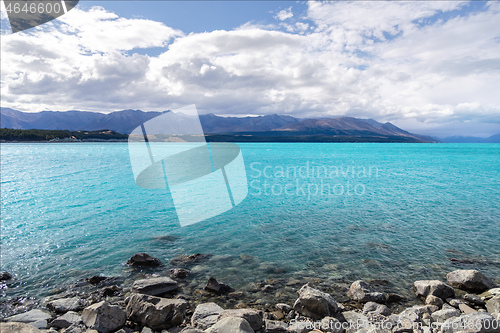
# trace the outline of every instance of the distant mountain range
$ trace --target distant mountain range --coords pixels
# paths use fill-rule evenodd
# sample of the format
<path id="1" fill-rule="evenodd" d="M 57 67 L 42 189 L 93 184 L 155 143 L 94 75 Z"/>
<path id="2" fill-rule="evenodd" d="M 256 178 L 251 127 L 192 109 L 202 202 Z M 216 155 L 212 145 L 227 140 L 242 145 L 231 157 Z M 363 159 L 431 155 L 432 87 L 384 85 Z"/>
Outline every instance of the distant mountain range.
<path id="1" fill-rule="evenodd" d="M 403 130 L 390 123 L 380 123 L 372 119 L 361 119 L 350 117 L 343 117 L 319 119 L 301 119 L 283 115 L 275 115 L 252 117 L 222 117 L 212 114 L 200 115 L 200 120 L 208 141 L 273 141 L 288 142 L 293 141 L 338 142 L 434 142 L 438 141 L 431 137 L 414 134 Z M 67 111 L 63 112 L 45 111 L 34 113 L 28 113 L 6 108 L 1 108 L 0 126 L 4 128 L 23 129 L 77 130 L 95 131 L 105 129 L 127 134 L 141 124 L 163 113 L 164 112 L 146 112 L 138 110 L 128 110 L 113 112 L 108 114 L 82 111 Z"/>
<path id="2" fill-rule="evenodd" d="M 444 142 L 449 143 L 500 143 L 500 134 L 497 134 L 486 138 L 479 137 L 465 136 L 457 136 L 447 137 L 441 140 Z"/>

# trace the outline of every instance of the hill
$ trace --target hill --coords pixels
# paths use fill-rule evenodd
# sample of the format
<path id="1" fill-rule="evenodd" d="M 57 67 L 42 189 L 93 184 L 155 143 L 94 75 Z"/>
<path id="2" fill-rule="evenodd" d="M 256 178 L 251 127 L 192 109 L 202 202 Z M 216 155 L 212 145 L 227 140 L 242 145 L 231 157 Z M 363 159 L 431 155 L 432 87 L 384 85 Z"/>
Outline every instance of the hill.
<path id="1" fill-rule="evenodd" d="M 285 115 L 272 115 L 252 117 L 222 117 L 212 114 L 200 115 L 201 124 L 208 141 L 224 141 L 295 142 L 299 141 L 306 142 L 437 142 L 432 138 L 415 134 L 405 131 L 390 123 L 380 123 L 372 119 L 361 119 L 350 117 L 340 117 L 320 119 L 300 119 Z M 34 113 L 28 113 L 6 108 L 1 108 L 0 127 L 14 129 L 31 129 L 81 131 L 98 131 L 105 128 L 123 134 L 128 134 L 143 123 L 165 112 L 146 112 L 139 110 L 124 110 L 106 114 L 102 113 L 82 111 L 45 111 Z"/>

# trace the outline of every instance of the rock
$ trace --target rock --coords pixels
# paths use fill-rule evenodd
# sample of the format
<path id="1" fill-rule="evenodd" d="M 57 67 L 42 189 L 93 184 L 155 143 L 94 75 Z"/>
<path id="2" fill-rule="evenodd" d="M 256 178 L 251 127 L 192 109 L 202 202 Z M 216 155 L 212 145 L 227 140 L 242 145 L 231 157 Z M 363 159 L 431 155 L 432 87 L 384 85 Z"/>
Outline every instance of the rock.
<path id="1" fill-rule="evenodd" d="M 463 297 L 464 300 L 471 303 L 476 305 L 483 306 L 485 305 L 485 301 L 480 297 L 476 295 L 472 294 L 465 294 Z"/>
<path id="2" fill-rule="evenodd" d="M 267 333 L 288 333 L 288 326 L 285 322 L 279 321 L 269 320 L 265 320 L 265 327 L 264 332 Z"/>
<path id="3" fill-rule="evenodd" d="M 320 319 L 327 316 L 333 315 L 340 310 L 338 305 L 331 295 L 320 291 L 311 287 L 309 283 L 305 285 L 298 291 L 299 297 L 296 301 L 293 307 L 295 311 L 305 316 L 315 319 Z"/>
<path id="4" fill-rule="evenodd" d="M 414 290 L 417 297 L 422 297 L 426 298 L 429 295 L 431 295 L 444 299 L 454 296 L 454 291 L 452 287 L 438 280 L 423 280 L 419 281 L 415 281 L 413 285 Z"/>
<path id="5" fill-rule="evenodd" d="M 41 331 L 31 325 L 25 323 L 17 322 L 10 322 L 4 323 L 0 322 L 0 332 L 5 333 L 40 333 Z"/>
<path id="6" fill-rule="evenodd" d="M 107 280 L 108 278 L 109 277 L 101 276 L 93 276 L 89 278 L 85 278 L 85 281 L 91 284 L 96 285 L 103 281 Z"/>
<path id="7" fill-rule="evenodd" d="M 454 308 L 452 309 L 445 309 L 437 311 L 431 314 L 432 321 L 438 323 L 444 323 L 447 319 L 451 318 L 458 317 L 462 314 L 461 313 L 460 311 Z"/>
<path id="8" fill-rule="evenodd" d="M 464 314 L 469 314 L 477 312 L 477 311 L 468 306 L 469 305 L 463 304 L 459 304 L 459 310 Z"/>
<path id="9" fill-rule="evenodd" d="M 142 328 L 141 333 L 154 333 L 152 329 L 148 327 L 143 327 L 143 330 Z"/>
<path id="10" fill-rule="evenodd" d="M 446 302 L 455 308 L 459 308 L 459 305 L 462 304 L 466 304 L 464 300 L 459 299 L 455 299 L 449 298 L 445 300 L 447 301 Z"/>
<path id="11" fill-rule="evenodd" d="M 132 293 L 137 293 L 150 295 L 155 296 L 161 295 L 178 289 L 178 285 L 177 282 L 168 277 L 159 277 L 155 278 L 136 280 L 133 284 L 131 290 Z"/>
<path id="12" fill-rule="evenodd" d="M 286 304 L 282 303 L 279 303 L 274 306 L 281 311 L 286 314 L 290 312 L 292 309 L 292 307 Z"/>
<path id="13" fill-rule="evenodd" d="M 211 277 L 210 277 L 204 289 L 207 291 L 214 293 L 218 295 L 226 294 L 235 290 L 231 288 L 231 287 L 223 283 L 218 282 L 215 278 Z"/>
<path id="14" fill-rule="evenodd" d="M 119 295 L 122 289 L 119 287 L 115 285 L 111 286 L 108 286 L 103 288 L 100 293 L 103 297 L 114 296 L 115 296 Z"/>
<path id="15" fill-rule="evenodd" d="M 441 332 L 444 333 L 498 333 L 498 324 L 495 320 L 490 314 L 484 313 L 480 313 L 476 312 L 476 313 L 465 315 L 455 318 L 451 318 L 445 321 L 441 327 Z"/>
<path id="16" fill-rule="evenodd" d="M 82 319 L 83 323 L 88 327 L 96 330 L 101 333 L 105 333 L 114 331 L 120 328 L 125 324 L 126 320 L 126 316 L 125 312 L 118 306 L 110 306 L 106 301 L 102 301 L 88 307 L 83 310 Z"/>
<path id="17" fill-rule="evenodd" d="M 341 313 L 347 323 L 349 323 L 348 327 L 353 329 L 348 331 L 351 332 L 358 332 L 358 330 L 364 333 L 363 329 L 368 330 L 370 327 L 370 322 L 368 318 L 364 315 L 355 311 L 346 311 Z"/>
<path id="18" fill-rule="evenodd" d="M 70 311 L 79 311 L 83 309 L 84 308 L 82 300 L 78 298 L 74 297 L 75 298 L 68 298 L 58 299 L 47 303 L 47 308 L 57 313 L 64 313 Z"/>
<path id="19" fill-rule="evenodd" d="M 182 268 L 171 268 L 173 269 L 169 269 L 167 273 L 171 278 L 180 279 L 185 279 L 190 273 L 190 271 L 186 269 Z"/>
<path id="20" fill-rule="evenodd" d="M 459 289 L 468 290 L 482 292 L 493 288 L 494 284 L 485 276 L 477 270 L 458 270 L 451 272 L 446 275 L 447 281 L 451 285 Z"/>
<path id="21" fill-rule="evenodd" d="M 189 328 L 184 328 L 184 329 L 179 332 L 181 333 L 204 333 L 204 331 L 194 328 L 191 328 L 187 327 Z"/>
<path id="22" fill-rule="evenodd" d="M 494 316 L 498 316 L 496 315 L 500 314 L 500 294 L 499 296 L 495 296 L 495 297 L 491 299 L 486 302 L 486 308 L 488 312 Z"/>
<path id="23" fill-rule="evenodd" d="M 486 300 L 487 300 L 496 296 L 500 295 L 500 288 L 493 288 L 479 295 L 481 297 Z"/>
<path id="24" fill-rule="evenodd" d="M 218 322 L 224 318 L 231 317 L 236 317 L 245 319 L 250 325 L 254 331 L 260 330 L 263 325 L 262 312 L 252 309 L 236 309 L 232 310 L 225 310 L 218 316 Z"/>
<path id="25" fill-rule="evenodd" d="M 159 330 L 168 329 L 175 326 L 179 326 L 184 320 L 188 306 L 188 302 L 182 299 L 170 299 L 151 296 L 140 294 L 132 294 L 129 300 L 126 308 L 127 318 L 132 321 L 145 325 L 155 330 Z"/>
<path id="26" fill-rule="evenodd" d="M 14 322 L 27 323 L 37 328 L 44 329 L 47 327 L 47 321 L 53 317 L 48 313 L 38 309 L 34 309 L 30 311 L 5 318 L 5 322 Z"/>
<path id="27" fill-rule="evenodd" d="M 138 253 L 133 256 L 127 261 L 127 264 L 133 266 L 140 266 L 153 267 L 162 265 L 160 260 L 149 255 L 145 253 Z"/>
<path id="28" fill-rule="evenodd" d="M 369 302 L 364 305 L 363 310 L 363 314 L 366 316 L 375 315 L 390 316 L 392 312 L 391 311 L 387 306 L 373 302 Z"/>
<path id="29" fill-rule="evenodd" d="M 63 315 L 56 318 L 52 321 L 50 325 L 51 327 L 60 328 L 66 328 L 74 324 L 79 325 L 82 321 L 82 317 L 75 312 L 71 311 L 69 311 Z"/>
<path id="30" fill-rule="evenodd" d="M 352 283 L 346 296 L 355 301 L 363 303 L 370 302 L 385 303 L 387 297 L 382 293 L 374 291 L 372 287 L 366 282 L 362 280 L 359 280 Z"/>
<path id="31" fill-rule="evenodd" d="M 423 320 L 427 317 L 431 318 L 431 314 L 432 312 L 429 306 L 415 306 L 405 310 L 399 314 L 398 321 L 398 325 L 402 327 L 415 327 L 415 324 L 423 323 Z"/>
<path id="32" fill-rule="evenodd" d="M 321 323 L 320 328 L 322 332 L 337 333 L 343 333 L 344 331 L 344 327 L 343 329 L 342 324 L 338 319 L 331 317 L 326 317 L 321 320 L 320 325 Z"/>
<path id="33" fill-rule="evenodd" d="M 88 333 L 95 332 L 99 333 L 99 331 L 91 329 L 87 329 L 83 324 L 74 324 L 66 328 L 63 329 L 59 332 L 62 333 Z"/>
<path id="34" fill-rule="evenodd" d="M 200 329 L 205 330 L 210 327 L 216 323 L 219 316 L 224 310 L 223 308 L 214 303 L 202 303 L 197 306 L 191 318 L 191 325 L 195 327 Z"/>
<path id="35" fill-rule="evenodd" d="M 11 274 L 5 271 L 4 272 L 0 272 L 0 281 L 6 281 L 11 279 L 14 277 Z"/>
<path id="36" fill-rule="evenodd" d="M 169 262 L 173 265 L 175 265 L 192 264 L 209 258 L 211 255 L 207 254 L 203 254 L 197 253 L 196 254 L 188 255 L 181 255 L 174 258 Z"/>
<path id="37" fill-rule="evenodd" d="M 438 297 L 432 295 L 428 295 L 425 300 L 425 304 L 428 305 L 434 305 L 440 308 L 442 307 L 444 303 L 442 299 Z"/>
<path id="38" fill-rule="evenodd" d="M 245 319 L 237 317 L 226 317 L 219 321 L 214 325 L 205 331 L 207 333 L 255 333 L 248 322 Z"/>

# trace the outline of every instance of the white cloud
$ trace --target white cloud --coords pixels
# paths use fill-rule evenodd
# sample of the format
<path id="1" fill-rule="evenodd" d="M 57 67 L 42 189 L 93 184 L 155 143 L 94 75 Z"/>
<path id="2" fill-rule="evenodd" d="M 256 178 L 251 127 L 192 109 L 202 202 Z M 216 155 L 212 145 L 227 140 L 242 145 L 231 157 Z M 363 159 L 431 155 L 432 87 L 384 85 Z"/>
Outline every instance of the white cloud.
<path id="1" fill-rule="evenodd" d="M 162 110 L 195 103 L 200 111 L 221 114 L 259 114 L 284 113 L 301 117 L 312 116 L 349 115 L 393 122 L 416 132 L 445 131 L 446 127 L 460 128 L 460 132 L 472 131 L 487 123 L 485 135 L 500 131 L 500 98 L 497 93 L 500 80 L 500 31 L 496 22 L 500 21 L 500 3 L 491 3 L 483 10 L 471 13 L 466 11 L 453 18 L 442 18 L 466 5 L 458 2 L 368 2 L 309 3 L 308 20 L 264 26 L 244 25 L 235 30 L 184 34 L 155 21 L 121 18 L 101 8 L 85 11 L 74 9 L 59 22 L 50 23 L 31 32 L 2 36 L 2 106 L 34 111 L 45 109 L 75 109 L 108 111 L 129 108 L 149 110 Z M 158 56 L 134 54 L 135 49 L 163 46 L 164 52 Z M 288 25 L 291 32 L 278 31 L 280 26 Z"/>
<path id="2" fill-rule="evenodd" d="M 294 15 L 292 11 L 292 7 L 287 8 L 289 9 L 285 9 L 280 11 L 276 14 L 275 18 L 281 20 L 279 21 L 283 21 L 293 17 Z"/>

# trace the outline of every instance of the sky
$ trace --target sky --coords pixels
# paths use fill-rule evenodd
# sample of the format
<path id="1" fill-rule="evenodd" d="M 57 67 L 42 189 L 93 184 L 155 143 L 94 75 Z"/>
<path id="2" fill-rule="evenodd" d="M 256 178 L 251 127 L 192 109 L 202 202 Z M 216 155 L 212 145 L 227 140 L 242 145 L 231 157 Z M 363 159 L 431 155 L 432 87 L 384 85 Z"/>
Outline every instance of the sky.
<path id="1" fill-rule="evenodd" d="M 471 1 L 307 1 L 83 1 L 72 10 L 55 20 L 23 32 L 12 34 L 3 2 L 1 8 L 1 106 L 28 112 L 78 110 L 108 112 L 126 109 L 153 111 L 173 110 L 194 103 L 200 114 L 212 113 L 223 116 L 285 114 L 301 118 L 345 116 L 374 119 L 381 122 L 390 122 L 409 131 L 441 137 L 456 135 L 490 136 L 500 131 L 500 2 Z"/>

